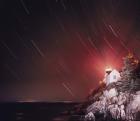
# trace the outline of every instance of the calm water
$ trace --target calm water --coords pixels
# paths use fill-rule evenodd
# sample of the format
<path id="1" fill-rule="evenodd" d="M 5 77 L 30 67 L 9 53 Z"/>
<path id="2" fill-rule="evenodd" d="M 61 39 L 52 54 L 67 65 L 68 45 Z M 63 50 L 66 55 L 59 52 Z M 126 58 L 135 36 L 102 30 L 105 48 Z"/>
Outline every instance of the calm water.
<path id="1" fill-rule="evenodd" d="M 77 104 L 75 103 L 0 103 L 0 121 L 68 121 L 70 120 L 70 116 L 68 112 Z"/>

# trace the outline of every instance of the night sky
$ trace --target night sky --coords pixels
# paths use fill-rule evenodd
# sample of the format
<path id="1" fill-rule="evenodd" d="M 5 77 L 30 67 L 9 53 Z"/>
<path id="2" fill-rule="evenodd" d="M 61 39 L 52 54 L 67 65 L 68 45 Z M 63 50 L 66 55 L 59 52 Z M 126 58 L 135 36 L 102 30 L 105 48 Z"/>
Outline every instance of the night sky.
<path id="1" fill-rule="evenodd" d="M 140 0 L 0 0 L 0 69 L 0 101 L 74 101 L 82 101 L 92 90 L 98 86 L 100 80 L 102 80 L 106 66 L 111 66 L 114 68 L 120 69 L 122 64 L 122 57 L 130 51 L 134 52 L 137 57 L 140 57 Z"/>

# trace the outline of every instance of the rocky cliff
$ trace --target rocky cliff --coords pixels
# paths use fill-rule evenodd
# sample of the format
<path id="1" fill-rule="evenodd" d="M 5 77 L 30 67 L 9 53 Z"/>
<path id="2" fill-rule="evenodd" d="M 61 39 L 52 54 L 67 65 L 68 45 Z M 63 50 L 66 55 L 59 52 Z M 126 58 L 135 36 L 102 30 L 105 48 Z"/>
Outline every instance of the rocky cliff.
<path id="1" fill-rule="evenodd" d="M 129 55 L 124 58 L 123 57 L 124 65 L 120 73 L 121 74 L 121 78 L 117 82 L 109 84 L 109 85 L 102 84 L 98 89 L 91 94 L 88 98 L 86 110 L 85 119 L 87 121 L 132 121 L 140 121 L 140 64 L 138 60 L 132 55 L 134 54 L 127 54 Z"/>

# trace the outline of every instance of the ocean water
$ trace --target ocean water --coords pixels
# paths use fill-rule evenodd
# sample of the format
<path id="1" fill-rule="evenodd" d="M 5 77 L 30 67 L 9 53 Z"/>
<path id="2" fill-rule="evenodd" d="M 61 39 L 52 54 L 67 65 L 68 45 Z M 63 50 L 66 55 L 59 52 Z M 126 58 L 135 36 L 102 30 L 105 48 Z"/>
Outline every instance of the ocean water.
<path id="1" fill-rule="evenodd" d="M 63 102 L 49 103 L 38 103 L 40 102 L 34 103 L 29 103 L 25 102 L 23 103 L 0 103 L 0 121 L 70 121 L 75 119 L 76 121 L 76 118 L 71 118 L 70 112 L 77 103 L 67 103 Z"/>

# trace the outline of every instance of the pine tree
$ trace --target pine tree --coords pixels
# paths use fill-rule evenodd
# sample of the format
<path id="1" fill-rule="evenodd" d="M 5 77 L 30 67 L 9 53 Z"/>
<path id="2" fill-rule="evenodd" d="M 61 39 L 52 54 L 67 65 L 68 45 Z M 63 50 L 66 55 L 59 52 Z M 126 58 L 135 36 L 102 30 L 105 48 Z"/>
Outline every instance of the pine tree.
<path id="1" fill-rule="evenodd" d="M 140 68 L 139 63 L 140 62 L 136 59 L 132 53 L 129 53 L 128 56 L 127 56 L 123 58 L 124 62 L 124 67 L 122 69 L 121 76 L 121 80 L 116 83 L 117 86 L 119 91 L 123 92 L 125 91 L 129 92 L 133 92 L 137 90 L 138 90 L 138 89 L 140 85 L 140 83 L 139 74 L 138 74 L 140 71 L 139 66 Z"/>

